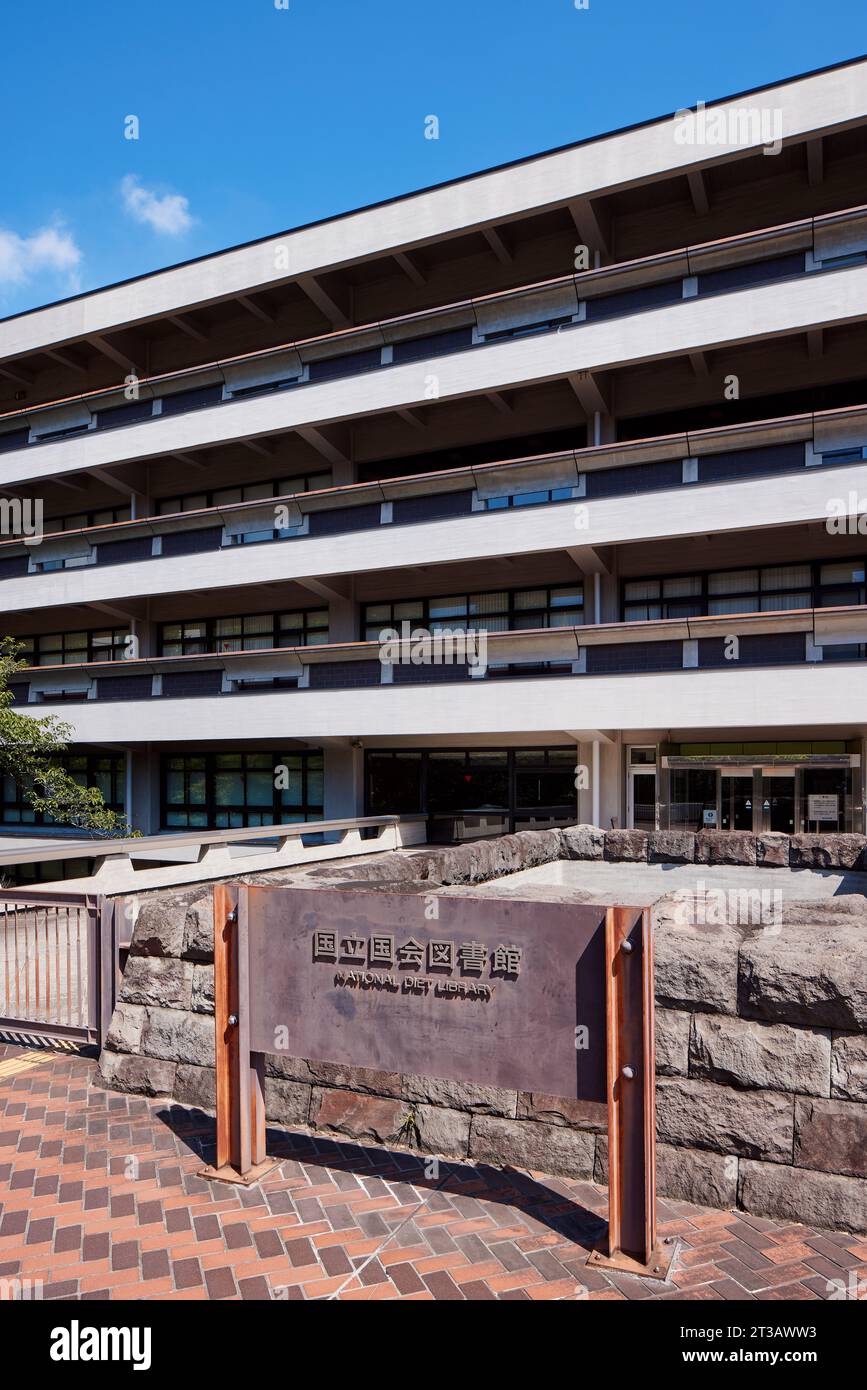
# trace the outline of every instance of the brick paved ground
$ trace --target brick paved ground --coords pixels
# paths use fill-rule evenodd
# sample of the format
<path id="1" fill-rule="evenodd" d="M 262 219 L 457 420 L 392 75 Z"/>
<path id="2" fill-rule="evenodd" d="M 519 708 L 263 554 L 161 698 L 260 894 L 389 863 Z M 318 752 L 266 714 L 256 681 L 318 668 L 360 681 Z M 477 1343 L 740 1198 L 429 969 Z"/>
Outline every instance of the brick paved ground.
<path id="1" fill-rule="evenodd" d="M 867 1278 L 867 1239 L 668 1202 L 660 1204 L 661 1234 L 682 1240 L 668 1284 L 589 1271 L 585 1261 L 605 1218 L 606 1190 L 588 1183 L 442 1161 L 437 1180 L 426 1180 L 424 1161 L 406 1153 L 363 1147 L 302 1133 L 269 1132 L 269 1152 L 284 1158 L 279 1168 L 250 1190 L 206 1183 L 195 1175 L 203 1160 L 212 1159 L 213 1120 L 198 1112 L 97 1089 L 94 1060 L 74 1052 L 32 1051 L 0 1043 L 0 1279 L 42 1280 L 44 1299 L 143 1299 L 534 1299 L 825 1299 L 850 1273 Z"/>

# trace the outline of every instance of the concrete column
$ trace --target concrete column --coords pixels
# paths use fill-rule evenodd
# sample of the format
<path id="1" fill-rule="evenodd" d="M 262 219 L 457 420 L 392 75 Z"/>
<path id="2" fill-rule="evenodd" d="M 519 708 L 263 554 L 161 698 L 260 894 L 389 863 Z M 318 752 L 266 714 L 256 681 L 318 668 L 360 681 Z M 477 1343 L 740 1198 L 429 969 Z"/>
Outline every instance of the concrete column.
<path id="1" fill-rule="evenodd" d="M 350 586 L 350 597 L 344 598 L 332 597 L 329 601 L 329 641 L 334 642 L 350 642 L 357 641 L 359 637 L 358 626 L 358 607 Z"/>
<path id="2" fill-rule="evenodd" d="M 601 788 L 600 745 L 599 740 L 594 740 L 592 744 L 591 779 L 592 803 L 592 823 L 597 827 L 601 825 Z"/>
<path id="3" fill-rule="evenodd" d="M 347 743 L 326 745 L 324 752 L 325 776 L 325 819 L 337 819 L 362 816 L 364 812 L 364 749 L 354 747 Z"/>
<path id="4" fill-rule="evenodd" d="M 160 829 L 160 755 L 157 749 L 148 745 L 127 750 L 127 800 L 126 815 L 133 828 L 141 831 L 145 834 L 156 834 Z"/>

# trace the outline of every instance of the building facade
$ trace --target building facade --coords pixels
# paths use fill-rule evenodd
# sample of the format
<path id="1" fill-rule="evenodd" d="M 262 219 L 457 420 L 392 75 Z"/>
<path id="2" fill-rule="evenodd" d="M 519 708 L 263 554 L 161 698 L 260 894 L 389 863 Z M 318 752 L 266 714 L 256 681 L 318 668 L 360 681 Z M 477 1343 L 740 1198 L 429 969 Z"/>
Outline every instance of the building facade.
<path id="1" fill-rule="evenodd" d="M 433 839 L 584 821 L 613 826 L 864 831 L 867 634 L 867 62 L 862 60 L 677 114 L 38 309 L 0 323 L 0 609 L 28 664 L 14 682 L 16 710 L 58 714 L 74 728 L 70 768 L 144 831 L 242 826 L 388 812 L 426 812 Z M 42 827 L 13 782 L 4 785 L 0 833 L 38 833 Z"/>

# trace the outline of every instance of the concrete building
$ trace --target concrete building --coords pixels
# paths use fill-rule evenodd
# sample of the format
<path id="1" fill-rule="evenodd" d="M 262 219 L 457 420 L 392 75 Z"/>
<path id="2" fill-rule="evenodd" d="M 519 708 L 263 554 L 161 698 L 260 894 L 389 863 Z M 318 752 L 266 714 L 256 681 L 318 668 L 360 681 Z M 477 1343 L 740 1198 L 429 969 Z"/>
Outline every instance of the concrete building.
<path id="1" fill-rule="evenodd" d="M 224 827 L 385 812 L 426 811 L 434 839 L 583 820 L 613 826 L 865 831 L 862 779 L 867 728 L 867 370 L 867 61 L 860 60 L 606 135 L 24 313 L 0 323 L 0 477 L 6 533 L 0 545 L 2 628 L 24 642 L 30 664 L 15 684 L 16 709 L 60 715 L 74 727 L 73 768 L 144 831 Z M 39 831 L 39 820 L 8 781 L 0 810 L 3 833 Z M 40 504 L 45 518 L 41 540 L 20 535 Z"/>

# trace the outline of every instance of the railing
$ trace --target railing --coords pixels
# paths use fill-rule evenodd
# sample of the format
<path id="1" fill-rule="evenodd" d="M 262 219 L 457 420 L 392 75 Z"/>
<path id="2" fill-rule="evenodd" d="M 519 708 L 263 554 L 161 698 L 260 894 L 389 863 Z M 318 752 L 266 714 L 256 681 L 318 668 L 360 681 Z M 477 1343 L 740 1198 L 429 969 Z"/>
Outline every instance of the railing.
<path id="1" fill-rule="evenodd" d="M 139 387 L 158 403 L 171 397 L 156 394 L 155 387 L 195 381 L 196 377 L 223 384 L 224 372 L 272 359 L 276 362 L 270 380 L 237 386 L 228 399 L 247 399 L 254 389 L 294 388 L 309 381 L 309 367 L 331 363 L 330 375 L 353 375 L 362 370 L 392 365 L 394 348 L 424 343 L 429 335 L 435 340 L 418 357 L 437 355 L 436 336 L 449 337 L 457 325 L 473 333 L 468 348 L 530 329 L 556 331 L 567 322 L 571 327 L 601 317 L 621 317 L 650 307 L 829 269 L 867 259 L 867 206 L 849 209 L 556 278 L 309 338 L 287 342 L 258 352 L 210 361 L 187 369 L 139 379 Z M 31 444 L 58 442 L 61 435 L 87 432 L 96 423 L 90 403 L 124 403 L 124 395 L 101 389 L 2 414 L 0 428 L 18 426 L 27 436 L 15 444 L 29 448 L 30 421 L 49 410 L 82 405 L 86 419 Z M 532 312 L 508 321 L 508 315 L 497 317 L 499 308 L 530 299 Z M 356 359 L 345 373 L 333 370 L 340 344 Z M 412 338 L 413 326 L 425 330 L 424 337 Z M 671 287 L 670 297 L 661 300 L 658 291 Z"/>
<path id="2" fill-rule="evenodd" d="M 174 833 L 120 840 L 64 840 L 61 844 L 0 850 L 0 878 L 5 870 L 28 864 L 82 860 L 95 860 L 92 875 L 75 881 L 77 891 L 113 894 L 199 882 L 258 871 L 296 867 L 344 857 L 390 851 L 426 841 L 426 821 L 423 815 L 358 817 L 220 830 Z M 41 888 L 27 885 L 27 901 L 44 902 Z M 7 897 L 22 901 L 14 889 Z"/>
<path id="3" fill-rule="evenodd" d="M 86 894 L 60 895 L 50 892 L 34 897 L 29 889 L 0 893 L 0 1030 L 94 1042 L 110 1016 L 111 1000 L 103 1000 L 103 985 L 111 985 L 111 972 L 102 971 L 101 942 L 110 942 L 110 916 L 103 903 Z"/>
<path id="4" fill-rule="evenodd" d="M 256 543 L 295 541 L 415 522 L 477 517 L 511 499 L 536 494 L 558 506 L 578 498 L 592 504 L 595 500 L 788 474 L 861 462 L 867 452 L 867 427 L 867 404 L 737 425 L 611 444 L 328 489 L 46 534 L 36 547 L 17 537 L 0 542 L 0 581 L 37 575 L 36 565 L 53 544 L 82 548 L 74 557 L 76 565 L 99 566 L 217 551 L 257 532 L 271 532 Z M 282 513 L 279 532 L 276 526 L 277 509 Z"/>
<path id="5" fill-rule="evenodd" d="M 837 659 L 862 659 L 867 636 L 867 605 L 854 605 L 636 621 L 486 633 L 453 626 L 449 632 L 416 634 L 402 645 L 392 639 L 300 647 L 35 667 L 20 672 L 14 692 L 16 707 L 100 700 L 107 702 L 249 695 L 280 688 L 298 692 L 453 681 L 500 679 L 510 676 L 585 675 L 724 668 L 739 664 L 726 658 L 724 643 L 731 635 L 745 639 L 740 665 L 795 664 Z"/>

